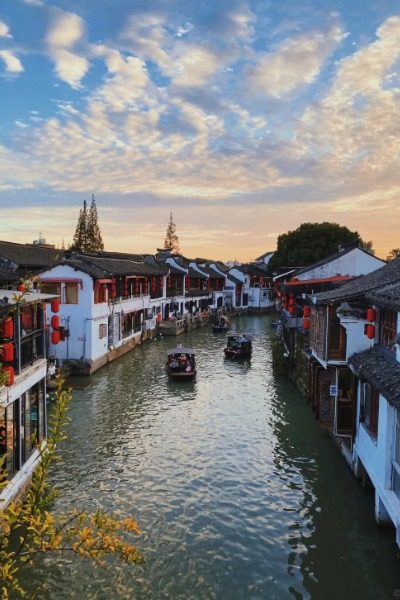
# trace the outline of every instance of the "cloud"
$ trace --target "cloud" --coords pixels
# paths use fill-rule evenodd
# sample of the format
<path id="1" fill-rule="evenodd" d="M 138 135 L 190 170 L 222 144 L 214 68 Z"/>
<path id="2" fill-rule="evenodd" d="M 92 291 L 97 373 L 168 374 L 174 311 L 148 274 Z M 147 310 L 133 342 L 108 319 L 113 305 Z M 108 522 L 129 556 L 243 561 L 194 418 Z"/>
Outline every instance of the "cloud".
<path id="1" fill-rule="evenodd" d="M 0 38 L 12 38 L 12 36 L 9 31 L 9 28 L 7 24 L 0 20 Z"/>
<path id="2" fill-rule="evenodd" d="M 246 75 L 248 83 L 254 90 L 263 94 L 277 98 L 281 98 L 303 86 L 311 84 L 319 75 L 327 59 L 334 51 L 345 36 L 343 30 L 338 26 L 333 26 L 330 30 L 310 33 L 306 35 L 300 35 L 286 40 L 280 44 L 274 52 L 261 55 L 255 64 L 246 68 Z"/>
<path id="3" fill-rule="evenodd" d="M 85 46 L 85 23 L 78 15 L 62 11 L 58 9 L 52 11 L 52 16 L 50 26 L 45 39 L 50 57 L 53 59 L 58 77 L 75 89 L 79 88 L 82 80 L 88 71 L 90 66 L 89 62 L 84 54 Z"/>
<path id="4" fill-rule="evenodd" d="M 20 73 L 24 71 L 23 65 L 19 59 L 12 51 L 8 50 L 0 50 L 0 59 L 4 62 L 7 73 L 14 74 Z"/>
<path id="5" fill-rule="evenodd" d="M 40 0 L 22 0 L 24 4 L 33 6 L 37 7 L 41 7 L 46 5 L 45 4 L 44 1 Z"/>
<path id="6" fill-rule="evenodd" d="M 207 83 L 216 73 L 220 66 L 220 61 L 217 55 L 208 49 L 200 46 L 191 46 L 185 46 L 181 55 L 174 64 L 174 68 L 175 74 L 173 78 L 173 83 L 178 86 L 201 86 Z"/>

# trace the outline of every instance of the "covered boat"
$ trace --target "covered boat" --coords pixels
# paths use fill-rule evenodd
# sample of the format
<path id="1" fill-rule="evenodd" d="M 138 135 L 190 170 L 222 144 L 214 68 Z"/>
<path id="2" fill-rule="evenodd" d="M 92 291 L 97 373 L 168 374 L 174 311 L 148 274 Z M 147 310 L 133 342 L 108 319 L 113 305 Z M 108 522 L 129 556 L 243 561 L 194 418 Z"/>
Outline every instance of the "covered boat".
<path id="1" fill-rule="evenodd" d="M 174 379 L 180 379 L 185 380 L 194 378 L 196 374 L 196 369 L 195 354 L 192 348 L 182 346 L 182 344 L 178 344 L 175 348 L 169 349 L 167 353 L 166 371 L 169 376 Z"/>
<path id="2" fill-rule="evenodd" d="M 223 314 L 213 326 L 212 329 L 214 333 L 218 333 L 225 332 L 228 330 L 229 326 L 229 319 L 224 315 Z"/>
<path id="3" fill-rule="evenodd" d="M 247 334 L 236 334 L 228 337 L 227 341 L 227 345 L 224 349 L 224 353 L 227 358 L 235 359 L 246 358 L 250 358 L 252 353 L 252 339 L 251 335 Z"/>

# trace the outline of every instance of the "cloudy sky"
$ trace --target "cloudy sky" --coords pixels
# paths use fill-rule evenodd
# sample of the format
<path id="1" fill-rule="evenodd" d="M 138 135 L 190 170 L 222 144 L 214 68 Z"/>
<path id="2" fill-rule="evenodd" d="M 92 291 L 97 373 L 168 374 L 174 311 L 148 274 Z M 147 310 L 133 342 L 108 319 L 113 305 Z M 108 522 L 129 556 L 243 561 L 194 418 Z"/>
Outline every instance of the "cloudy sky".
<path id="1" fill-rule="evenodd" d="M 162 244 L 171 210 L 184 255 L 248 260 L 275 248 L 277 236 L 305 222 L 332 221 L 358 231 L 365 241 L 372 241 L 379 257 L 400 244 L 400 5 L 396 0 L 1 0 L 0 9 L 0 239 L 29 243 L 40 235 L 53 244 L 71 243 L 82 201 L 95 194 L 105 249 L 150 253 Z"/>

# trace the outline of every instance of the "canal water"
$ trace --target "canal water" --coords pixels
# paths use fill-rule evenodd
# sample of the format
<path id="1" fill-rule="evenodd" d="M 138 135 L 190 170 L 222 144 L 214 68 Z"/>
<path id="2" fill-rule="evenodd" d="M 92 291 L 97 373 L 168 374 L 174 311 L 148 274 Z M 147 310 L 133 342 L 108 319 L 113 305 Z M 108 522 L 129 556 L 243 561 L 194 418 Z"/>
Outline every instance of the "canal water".
<path id="1" fill-rule="evenodd" d="M 400 564 L 393 534 L 377 528 L 373 515 L 373 497 L 353 477 L 328 436 L 319 430 L 308 404 L 288 382 L 275 376 L 272 363 L 270 318 L 266 316 L 248 316 L 235 318 L 232 329 L 254 334 L 252 361 L 237 363 L 225 360 L 223 354 L 225 337 L 202 328 L 177 339 L 197 351 L 198 376 L 194 383 L 168 381 L 164 368 L 167 349 L 175 344 L 175 338 L 157 339 L 138 348 L 86 380 L 77 381 L 70 413 L 69 440 L 61 446 L 62 462 L 53 479 L 62 492 L 54 508 L 79 507 L 89 510 L 103 508 L 121 515 L 131 515 L 138 520 L 144 534 L 137 540 L 146 562 L 132 567 L 113 562 L 108 570 L 93 567 L 82 560 L 68 560 L 59 566 L 47 561 L 32 577 L 32 585 L 43 584 L 53 591 L 40 593 L 42 598 L 76 598 L 166 600 L 184 600 L 387 599 L 400 596 Z"/>

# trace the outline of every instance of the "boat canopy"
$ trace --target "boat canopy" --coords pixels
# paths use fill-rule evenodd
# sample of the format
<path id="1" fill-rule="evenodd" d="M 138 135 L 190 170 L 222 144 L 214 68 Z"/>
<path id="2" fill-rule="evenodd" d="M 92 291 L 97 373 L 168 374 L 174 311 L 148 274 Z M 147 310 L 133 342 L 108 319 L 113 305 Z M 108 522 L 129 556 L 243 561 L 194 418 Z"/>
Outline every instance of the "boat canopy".
<path id="1" fill-rule="evenodd" d="M 247 339 L 245 340 L 250 342 L 252 340 L 252 336 L 251 334 L 243 333 L 239 333 L 237 334 L 233 334 L 228 336 L 228 340 L 241 340 L 239 339 L 244 338 Z"/>
<path id="2" fill-rule="evenodd" d="M 176 347 L 168 350 L 167 353 L 168 356 L 180 354 L 185 354 L 194 355 L 195 353 L 193 349 L 188 347 L 184 347 L 180 345 Z"/>

